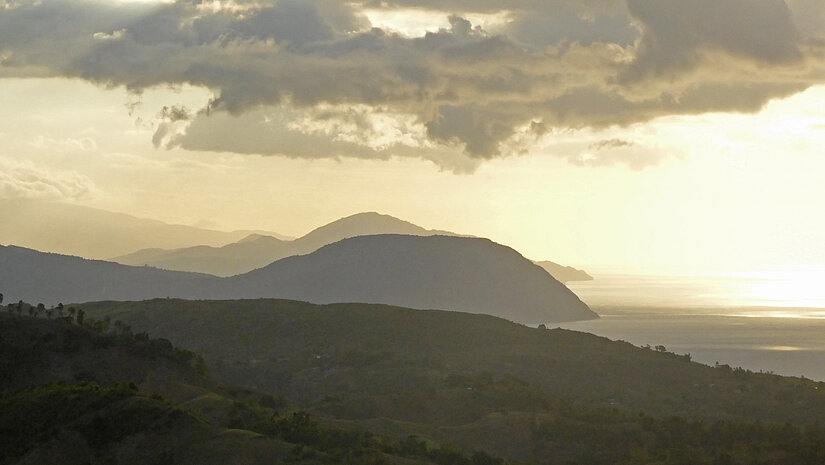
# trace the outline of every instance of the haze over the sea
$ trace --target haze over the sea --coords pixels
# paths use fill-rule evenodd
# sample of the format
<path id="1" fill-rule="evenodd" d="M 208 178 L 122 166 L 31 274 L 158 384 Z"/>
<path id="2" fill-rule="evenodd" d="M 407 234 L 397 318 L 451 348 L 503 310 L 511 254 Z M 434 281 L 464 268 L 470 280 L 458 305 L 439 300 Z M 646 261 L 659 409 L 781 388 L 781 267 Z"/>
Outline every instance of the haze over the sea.
<path id="1" fill-rule="evenodd" d="M 570 282 L 567 286 L 599 313 L 601 318 L 591 322 L 565 323 L 561 327 L 589 332 L 613 339 L 625 340 L 637 345 L 663 345 L 670 351 L 681 354 L 690 353 L 694 361 L 712 365 L 719 363 L 747 369 L 825 381 L 825 287 L 821 268 L 806 268 L 700 276 L 680 275 L 644 275 L 596 273 L 593 281 Z"/>
<path id="2" fill-rule="evenodd" d="M 749 271 L 707 274 L 631 274 L 591 272 L 597 277 L 594 281 L 575 281 L 567 284 L 584 300 L 594 307 L 658 307 L 693 308 L 698 313 L 712 313 L 723 307 L 726 313 L 744 316 L 804 317 L 810 318 L 825 317 L 825 267 L 805 267 L 795 268 L 783 267 L 771 270 Z"/>

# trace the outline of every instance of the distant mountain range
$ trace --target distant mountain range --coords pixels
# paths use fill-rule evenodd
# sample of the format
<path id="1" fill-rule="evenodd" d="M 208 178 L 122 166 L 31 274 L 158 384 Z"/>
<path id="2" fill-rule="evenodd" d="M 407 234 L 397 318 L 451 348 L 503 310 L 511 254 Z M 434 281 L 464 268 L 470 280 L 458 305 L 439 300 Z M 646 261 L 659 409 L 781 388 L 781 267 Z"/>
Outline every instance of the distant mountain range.
<path id="1" fill-rule="evenodd" d="M 145 265 L 168 270 L 198 272 L 221 276 L 232 276 L 248 272 L 267 265 L 282 258 L 310 253 L 324 246 L 347 238 L 367 235 L 398 234 L 421 236 L 441 235 L 450 236 L 460 236 L 448 231 L 426 229 L 409 222 L 387 215 L 371 212 L 365 212 L 342 218 L 312 231 L 304 236 L 290 241 L 259 234 L 253 234 L 237 242 L 220 247 L 213 247 L 204 245 L 170 250 L 157 248 L 144 249 L 130 254 L 112 258 L 111 261 L 128 265 L 141 266 Z M 584 271 L 547 261 L 535 262 L 561 282 L 589 280 L 594 279 Z"/>
<path id="2" fill-rule="evenodd" d="M 267 265 L 282 258 L 310 253 L 324 246 L 347 238 L 366 235 L 389 234 L 400 234 L 420 236 L 441 235 L 457 235 L 448 231 L 429 230 L 391 216 L 372 212 L 367 212 L 346 217 L 316 229 L 297 239 L 289 241 L 259 234 L 253 234 L 237 242 L 220 247 L 200 246 L 169 250 L 155 248 L 140 250 L 134 253 L 112 258 L 111 260 L 122 264 L 139 266 L 146 265 L 168 270 L 200 272 L 221 276 L 231 276 L 247 272 Z"/>
<path id="3" fill-rule="evenodd" d="M 286 239 L 291 239 L 273 232 L 245 230 L 229 232 L 211 230 L 181 225 L 175 225 L 87 207 L 61 203 L 31 200 L 0 200 L 0 244 L 11 244 L 35 249 L 96 259 L 104 259 L 125 254 L 148 247 L 177 248 L 201 244 L 217 246 L 237 241 L 255 233 Z"/>
<path id="4" fill-rule="evenodd" d="M 551 261 L 537 261 L 535 263 L 543 268 L 555 278 L 561 282 L 564 283 L 571 281 L 587 281 L 595 279 L 584 271 L 568 266 L 564 266 Z"/>
<path id="5" fill-rule="evenodd" d="M 0 244 L 12 245 L 55 253 L 107 260 L 127 265 L 148 266 L 174 271 L 185 271 L 223 276 L 231 276 L 245 273 L 289 256 L 306 254 L 343 239 L 362 235 L 399 234 L 422 236 L 436 235 L 459 236 L 455 233 L 441 230 L 429 230 L 392 216 L 371 212 L 361 213 L 346 217 L 320 227 L 297 239 L 268 231 L 241 230 L 229 232 L 166 223 L 98 209 L 62 203 L 22 199 L 0 199 Z M 562 282 L 593 279 L 583 271 L 549 262 L 536 262 Z"/>
<path id="6" fill-rule="evenodd" d="M 99 300 L 136 300 L 158 297 L 177 297 L 195 299 L 257 298 L 272 297 L 307 301 L 315 303 L 352 302 L 380 303 L 418 308 L 430 308 L 489 314 L 524 323 L 558 322 L 599 318 L 578 297 L 544 270 L 526 259 L 514 250 L 486 239 L 443 236 L 375 235 L 344 239 L 306 255 L 288 257 L 246 274 L 225 278 L 202 274 L 162 270 L 150 267 L 137 267 L 40 252 L 15 246 L 0 247 L 0 284 L 8 302 L 19 299 L 51 305 L 62 299 L 63 303 Z"/>

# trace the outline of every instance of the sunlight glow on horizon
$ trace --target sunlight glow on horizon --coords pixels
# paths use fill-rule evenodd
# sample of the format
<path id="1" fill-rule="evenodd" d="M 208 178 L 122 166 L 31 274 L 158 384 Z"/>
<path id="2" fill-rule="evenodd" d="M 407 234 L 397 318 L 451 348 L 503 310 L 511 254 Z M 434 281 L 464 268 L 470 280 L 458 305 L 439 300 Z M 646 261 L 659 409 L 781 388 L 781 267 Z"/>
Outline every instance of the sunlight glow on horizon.
<path id="1" fill-rule="evenodd" d="M 807 267 L 797 268 L 780 267 L 756 271 L 724 273 L 719 272 L 702 275 L 634 274 L 599 273 L 589 270 L 595 281 L 568 282 L 568 287 L 589 305 L 596 307 L 629 307 L 643 309 L 668 308 L 670 313 L 688 309 L 694 314 L 750 318 L 807 319 L 825 319 L 825 267 Z M 724 313 L 717 313 L 719 308 L 726 308 Z"/>
<path id="2" fill-rule="evenodd" d="M 780 272 L 767 276 L 763 274 L 762 279 L 743 285 L 742 294 L 744 300 L 758 302 L 763 305 L 768 304 L 783 307 L 812 308 L 817 307 L 825 309 L 825 271 L 810 271 Z M 825 317 L 825 312 L 819 312 L 817 317 Z M 788 313 L 786 317 L 794 317 L 794 313 Z M 772 315 L 779 317 L 784 315 Z"/>

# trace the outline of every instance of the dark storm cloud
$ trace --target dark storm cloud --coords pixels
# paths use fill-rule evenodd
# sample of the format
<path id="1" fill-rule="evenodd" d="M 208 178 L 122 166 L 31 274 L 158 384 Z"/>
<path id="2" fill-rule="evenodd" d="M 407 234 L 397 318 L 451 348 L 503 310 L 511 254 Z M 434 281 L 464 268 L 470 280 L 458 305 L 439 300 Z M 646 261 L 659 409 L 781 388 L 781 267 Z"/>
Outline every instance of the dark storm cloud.
<path id="1" fill-rule="evenodd" d="M 81 78 L 107 86 L 124 86 L 135 92 L 154 86 L 189 84 L 213 89 L 216 98 L 195 115 L 163 114 L 154 139 L 157 145 L 306 157 L 341 156 L 384 158 L 392 156 L 422 156 L 442 165 L 466 165 L 466 160 L 481 160 L 507 154 L 508 141 L 521 134 L 539 135 L 534 129 L 603 127 L 641 122 L 663 115 L 726 111 L 756 111 L 770 99 L 790 95 L 822 81 L 822 47 L 817 25 L 825 15 L 825 3 L 804 0 L 650 0 L 516 0 L 505 3 L 489 0 L 399 0 L 353 4 L 329 0 L 238 1 L 220 4 L 180 1 L 169 5 L 57 0 L 5 2 L 0 9 L 0 76 L 57 76 Z M 365 140 L 311 132 L 312 123 L 299 128 L 283 118 L 262 129 L 243 116 L 267 108 L 312 115 L 318 124 L 328 124 L 320 107 L 332 107 L 340 120 L 342 106 L 364 105 L 383 115 L 411 115 L 418 129 L 372 122 L 365 133 L 379 138 L 394 131 L 402 142 L 382 145 Z M 361 9 L 419 8 L 437 10 L 448 16 L 450 27 L 413 38 L 371 27 Z M 233 132 L 215 130 L 218 121 L 236 128 L 242 121 L 280 137 L 232 137 Z M 486 31 L 466 19 L 476 13 L 502 13 L 509 20 Z M 449 152 L 463 151 L 458 163 Z"/>
<path id="2" fill-rule="evenodd" d="M 643 24 L 644 33 L 638 47 L 638 51 L 628 75 L 632 77 L 649 73 L 661 74 L 670 71 L 681 71 L 692 68 L 702 57 L 700 52 L 716 50 L 766 63 L 786 63 L 801 60 L 801 53 L 798 47 L 799 36 L 791 17 L 791 12 L 783 0 L 689 0 L 673 1 L 651 0 L 627 0 L 630 13 Z"/>
<path id="3" fill-rule="evenodd" d="M 317 159 L 324 158 L 351 158 L 387 160 L 393 157 L 414 157 L 431 161 L 444 169 L 462 173 L 471 172 L 479 166 L 479 160 L 447 147 L 429 146 L 412 146 L 402 143 L 393 143 L 382 146 L 369 145 L 350 136 L 355 135 L 368 137 L 375 134 L 376 129 L 371 121 L 347 118 L 334 111 L 325 111 L 313 115 L 316 120 L 333 122 L 331 131 L 317 130 L 311 131 L 301 130 L 291 123 L 303 117 L 294 111 L 286 110 L 269 111 L 260 109 L 251 111 L 239 116 L 232 116 L 225 113 L 217 113 L 207 117 L 204 113 L 197 115 L 184 133 L 170 135 L 171 130 L 164 129 L 161 136 L 168 147 L 179 147 L 189 150 L 231 152 L 246 154 L 279 155 L 295 158 Z M 352 131 L 338 125 L 342 120 Z"/>

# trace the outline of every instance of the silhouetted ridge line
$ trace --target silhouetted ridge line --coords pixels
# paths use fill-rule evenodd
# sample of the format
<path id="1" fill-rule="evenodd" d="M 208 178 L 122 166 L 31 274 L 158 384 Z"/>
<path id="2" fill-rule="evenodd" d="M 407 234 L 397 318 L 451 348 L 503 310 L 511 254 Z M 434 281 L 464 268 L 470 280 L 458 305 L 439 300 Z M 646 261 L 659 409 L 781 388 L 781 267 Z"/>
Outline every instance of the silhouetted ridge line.
<path id="1" fill-rule="evenodd" d="M 290 241 L 284 241 L 258 234 L 248 236 L 238 242 L 218 247 L 206 247 L 202 246 L 168 250 L 158 249 L 146 249 L 111 259 L 116 262 L 131 265 L 148 265 L 168 270 L 202 272 L 219 276 L 232 276 L 263 267 L 275 261 L 286 257 L 311 253 L 319 248 L 346 238 L 366 235 L 387 234 L 402 234 L 424 236 L 439 234 L 446 235 L 456 235 L 450 232 L 426 229 L 409 222 L 387 215 L 374 212 L 365 212 L 342 218 L 315 229 L 300 238 Z"/>
<path id="2" fill-rule="evenodd" d="M 45 253 L 17 247 L 3 247 L 0 251 L 0 280 L 8 299 L 22 299 L 50 304 L 60 301 L 79 302 L 97 300 L 137 300 L 159 297 L 175 297 L 195 299 L 259 298 L 266 297 L 292 299 L 317 303 L 348 302 L 382 303 L 417 308 L 430 308 L 489 314 L 530 324 L 598 318 L 595 314 L 565 286 L 514 250 L 486 239 L 442 236 L 375 235 L 350 238 L 324 247 L 310 254 L 289 257 L 248 273 L 228 278 L 132 266 Z"/>

